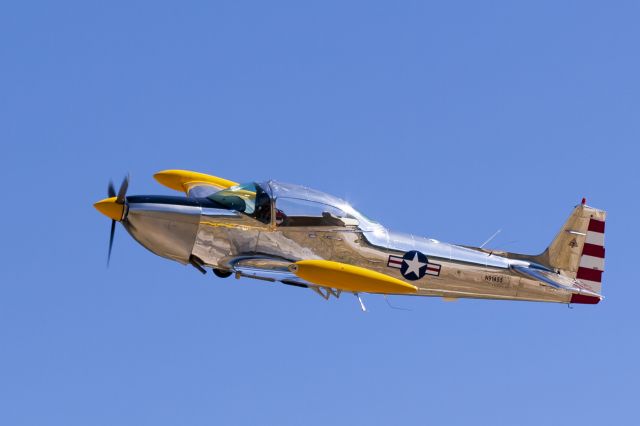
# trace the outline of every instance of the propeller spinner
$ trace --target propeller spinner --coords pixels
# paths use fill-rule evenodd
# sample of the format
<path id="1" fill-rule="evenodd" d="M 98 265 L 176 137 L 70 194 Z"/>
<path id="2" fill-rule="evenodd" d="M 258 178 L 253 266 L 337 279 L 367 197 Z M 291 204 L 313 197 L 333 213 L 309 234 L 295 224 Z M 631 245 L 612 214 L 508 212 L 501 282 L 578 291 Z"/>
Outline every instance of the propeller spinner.
<path id="1" fill-rule="evenodd" d="M 111 224 L 107 264 L 109 265 L 113 242 L 114 238 L 116 221 L 120 221 L 123 219 L 126 196 L 129 184 L 129 174 L 124 179 L 117 193 L 117 195 L 112 181 L 109 182 L 108 187 L 108 198 L 101 200 L 94 204 L 94 207 L 104 215 L 112 219 Z"/>

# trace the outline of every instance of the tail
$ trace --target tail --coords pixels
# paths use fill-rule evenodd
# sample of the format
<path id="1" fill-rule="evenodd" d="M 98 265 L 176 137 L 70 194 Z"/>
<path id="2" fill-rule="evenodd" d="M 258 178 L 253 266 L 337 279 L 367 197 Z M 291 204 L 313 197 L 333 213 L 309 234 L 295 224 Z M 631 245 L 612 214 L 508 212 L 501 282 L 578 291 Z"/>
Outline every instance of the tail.
<path id="1" fill-rule="evenodd" d="M 577 279 L 589 290 L 601 294 L 602 276 L 604 269 L 605 250 L 604 245 L 604 236 L 606 212 L 587 206 L 584 198 L 581 204 L 576 207 L 560 231 L 547 249 L 540 255 L 536 257 L 538 261 L 550 267 L 558 270 L 564 275 Z"/>

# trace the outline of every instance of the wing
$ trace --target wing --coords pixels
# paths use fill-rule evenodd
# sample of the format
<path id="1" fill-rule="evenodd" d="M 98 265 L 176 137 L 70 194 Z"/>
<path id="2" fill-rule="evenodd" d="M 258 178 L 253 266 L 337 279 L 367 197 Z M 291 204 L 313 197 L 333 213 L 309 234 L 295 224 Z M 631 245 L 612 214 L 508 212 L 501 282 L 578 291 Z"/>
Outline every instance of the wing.
<path id="1" fill-rule="evenodd" d="M 344 291 L 355 293 L 403 294 L 413 294 L 418 291 L 416 287 L 401 280 L 372 270 L 343 263 L 323 260 L 303 260 L 295 262 L 288 260 L 265 256 L 235 258 L 227 262 L 233 271 L 242 276 L 301 287 L 312 288 L 315 292 L 319 289 L 333 290 L 338 293 Z"/>
<path id="2" fill-rule="evenodd" d="M 191 197 L 203 197 L 227 188 L 238 185 L 238 183 L 233 181 L 214 176 L 196 172 L 184 170 L 165 170 L 155 174 L 154 177 L 159 183 L 169 188 L 182 192 Z"/>

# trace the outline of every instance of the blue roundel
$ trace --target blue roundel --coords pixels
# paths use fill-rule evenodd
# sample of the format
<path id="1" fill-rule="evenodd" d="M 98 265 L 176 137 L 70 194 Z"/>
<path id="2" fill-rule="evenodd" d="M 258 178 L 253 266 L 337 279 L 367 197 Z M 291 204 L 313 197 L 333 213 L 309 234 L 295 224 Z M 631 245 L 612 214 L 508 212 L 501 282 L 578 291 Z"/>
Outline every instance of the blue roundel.
<path id="1" fill-rule="evenodd" d="M 401 268 L 401 272 L 404 278 L 413 281 L 420 279 L 426 274 L 428 263 L 427 256 L 418 251 L 412 250 L 404 254 Z"/>

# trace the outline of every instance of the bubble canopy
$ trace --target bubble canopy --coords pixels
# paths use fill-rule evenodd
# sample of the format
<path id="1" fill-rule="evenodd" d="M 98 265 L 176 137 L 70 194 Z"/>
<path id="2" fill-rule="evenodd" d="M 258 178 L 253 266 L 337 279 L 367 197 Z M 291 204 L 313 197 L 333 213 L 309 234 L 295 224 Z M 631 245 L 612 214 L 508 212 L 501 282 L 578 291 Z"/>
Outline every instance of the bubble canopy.
<path id="1" fill-rule="evenodd" d="M 321 204 L 341 211 L 345 213 L 347 217 L 355 219 L 358 223 L 358 227 L 364 230 L 380 229 L 381 225 L 365 216 L 365 215 L 358 211 L 346 201 L 333 195 L 300 185 L 285 183 L 271 180 L 260 184 L 262 186 L 269 186 L 271 199 L 276 203 L 276 207 L 284 203 L 280 202 L 284 199 L 299 200 Z"/>
<path id="2" fill-rule="evenodd" d="M 378 223 L 370 219 L 355 209 L 346 201 L 332 195 L 300 185 L 284 183 L 271 180 L 266 182 L 252 182 L 242 184 L 211 194 L 207 198 L 225 207 L 251 216 L 264 223 L 271 223 L 271 206 L 275 204 L 276 216 L 276 224 L 280 225 L 278 215 L 282 217 L 295 217 L 295 210 L 300 208 L 303 203 L 308 208 L 312 205 L 321 210 L 324 217 L 339 217 L 347 224 L 355 225 L 364 230 L 370 230 L 382 227 Z"/>

